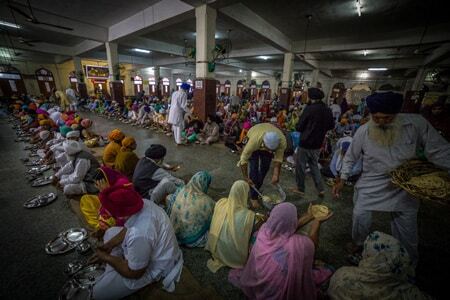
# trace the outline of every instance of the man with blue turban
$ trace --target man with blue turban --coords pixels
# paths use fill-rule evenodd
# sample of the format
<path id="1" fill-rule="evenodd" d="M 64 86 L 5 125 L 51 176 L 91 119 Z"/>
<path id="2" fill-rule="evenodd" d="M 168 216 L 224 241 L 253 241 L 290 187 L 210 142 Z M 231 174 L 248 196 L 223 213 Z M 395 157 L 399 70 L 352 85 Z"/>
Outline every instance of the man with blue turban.
<path id="1" fill-rule="evenodd" d="M 336 181 L 333 191 L 335 197 L 339 196 L 344 183 L 350 175 L 354 164 L 362 158 L 363 164 L 362 174 L 355 186 L 353 216 L 352 235 L 353 243 L 348 246 L 348 250 L 354 254 L 361 250 L 365 239 L 371 231 L 371 219 L 373 211 L 390 213 L 392 235 L 399 240 L 408 252 L 414 263 L 418 261 L 418 247 L 417 214 L 420 202 L 405 191 L 391 184 L 389 173 L 408 160 L 416 158 L 416 149 L 423 149 L 426 158 L 434 164 L 446 170 L 450 170 L 450 144 L 438 134 L 428 121 L 418 114 L 399 114 L 403 101 L 402 95 L 391 91 L 379 91 L 367 97 L 366 102 L 371 118 L 369 122 L 361 126 L 356 132 L 352 142 L 343 160 L 340 177 Z"/>
<path id="2" fill-rule="evenodd" d="M 183 83 L 180 89 L 172 94 L 169 115 L 168 120 L 168 124 L 171 124 L 174 135 L 174 138 L 177 145 L 182 145 L 182 138 L 181 134 L 184 128 L 184 114 L 189 112 L 187 105 L 187 93 L 190 89 L 190 85 L 186 83 Z"/>

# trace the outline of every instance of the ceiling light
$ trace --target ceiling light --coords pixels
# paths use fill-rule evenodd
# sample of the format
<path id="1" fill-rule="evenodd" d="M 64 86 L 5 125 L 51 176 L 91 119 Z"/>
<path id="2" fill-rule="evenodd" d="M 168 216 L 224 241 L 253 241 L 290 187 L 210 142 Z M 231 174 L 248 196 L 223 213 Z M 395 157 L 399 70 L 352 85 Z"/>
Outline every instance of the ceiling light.
<path id="1" fill-rule="evenodd" d="M 360 78 L 365 79 L 369 77 L 369 74 L 366 72 L 362 72 L 364 73 L 360 73 L 359 76 Z"/>
<path id="2" fill-rule="evenodd" d="M 264 60 L 268 60 L 270 58 L 267 56 L 259 56 L 259 58 Z"/>
<path id="3" fill-rule="evenodd" d="M 242 69 L 239 69 L 239 73 L 242 73 L 243 72 Z"/>
<path id="4" fill-rule="evenodd" d="M 135 51 L 133 52 L 145 53 L 147 54 L 151 52 L 150 50 L 141 49 L 137 48 L 135 48 L 131 50 Z"/>
<path id="5" fill-rule="evenodd" d="M 356 0 L 356 5 L 358 16 L 361 17 L 361 10 L 362 6 L 360 0 Z"/>
<path id="6" fill-rule="evenodd" d="M 367 50 L 363 50 L 363 55 L 366 56 L 367 56 L 368 52 Z"/>
<path id="7" fill-rule="evenodd" d="M 9 22 L 4 21 L 0 21 L 0 25 L 3 26 L 11 27 L 12 28 L 20 29 L 23 28 L 19 25 L 14 24 Z"/>
<path id="8" fill-rule="evenodd" d="M 368 68 L 368 71 L 387 71 L 388 69 L 384 67 L 376 67 L 372 68 Z"/>

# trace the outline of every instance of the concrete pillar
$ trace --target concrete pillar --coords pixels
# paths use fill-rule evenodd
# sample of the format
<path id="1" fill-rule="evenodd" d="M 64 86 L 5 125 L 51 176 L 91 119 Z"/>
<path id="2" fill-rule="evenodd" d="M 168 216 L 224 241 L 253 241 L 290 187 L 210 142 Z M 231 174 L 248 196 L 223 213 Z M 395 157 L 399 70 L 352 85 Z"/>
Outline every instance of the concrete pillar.
<path id="1" fill-rule="evenodd" d="M 81 58 L 79 57 L 73 57 L 73 61 L 75 73 L 77 78 L 76 89 L 78 93 L 81 98 L 86 98 L 88 97 L 87 86 L 85 80 L 85 76 L 82 64 Z"/>
<path id="2" fill-rule="evenodd" d="M 251 74 L 252 72 L 251 71 L 247 71 L 246 74 L 246 81 L 248 88 L 250 85 L 250 83 L 252 79 L 252 74 Z"/>
<path id="3" fill-rule="evenodd" d="M 318 83 L 319 69 L 315 69 L 312 71 L 311 78 L 311 82 L 310 86 L 312 87 L 316 87 L 317 81 Z"/>
<path id="4" fill-rule="evenodd" d="M 280 103 L 286 107 L 287 108 L 290 104 L 292 92 L 291 88 L 292 84 L 293 69 L 294 61 L 294 54 L 292 53 L 285 53 L 284 56 L 284 61 L 282 79 L 280 93 L 279 97 L 280 101 Z"/>
<path id="5" fill-rule="evenodd" d="M 118 74 L 118 69 L 119 61 L 117 47 L 119 46 L 115 43 L 106 42 L 105 45 L 106 49 L 107 59 L 109 70 L 109 80 L 113 81 L 120 78 L 117 78 Z"/>
<path id="6" fill-rule="evenodd" d="M 294 54 L 292 53 L 285 53 L 284 56 L 284 61 L 282 79 L 282 88 L 289 88 L 292 81 L 293 72 L 294 58 Z"/>
<path id="7" fill-rule="evenodd" d="M 211 63 L 213 58 L 213 50 L 215 47 L 215 41 L 216 19 L 217 14 L 216 10 L 204 4 L 195 8 L 196 22 L 196 78 L 194 82 L 194 112 L 201 120 L 205 121 L 208 114 L 215 112 L 216 102 L 216 82 L 214 72 L 210 72 L 208 68 L 208 63 Z"/>
<path id="8" fill-rule="evenodd" d="M 108 64 L 109 70 L 109 81 L 110 79 L 109 85 L 110 89 L 111 99 L 123 104 L 124 100 L 124 92 L 123 85 L 120 79 L 119 60 L 117 48 L 118 45 L 115 43 L 106 42 L 105 44 Z"/>
<path id="9" fill-rule="evenodd" d="M 425 68 L 419 68 L 417 72 L 417 74 L 412 86 L 411 90 L 416 91 L 421 89 L 425 79 L 426 73 L 426 72 Z"/>
<path id="10" fill-rule="evenodd" d="M 210 7 L 205 4 L 200 6 L 195 9 L 196 21 L 196 78 L 209 78 L 214 79 L 214 72 L 208 72 L 208 62 L 212 62 L 213 56 L 212 49 L 213 51 L 215 44 L 216 14 L 217 16 L 216 10 Z"/>
<path id="11" fill-rule="evenodd" d="M 153 70 L 154 70 L 155 86 L 156 90 L 155 95 L 159 98 L 161 99 L 162 97 L 162 92 L 161 94 L 162 88 L 162 80 L 160 72 L 160 68 L 159 66 L 155 66 Z"/>

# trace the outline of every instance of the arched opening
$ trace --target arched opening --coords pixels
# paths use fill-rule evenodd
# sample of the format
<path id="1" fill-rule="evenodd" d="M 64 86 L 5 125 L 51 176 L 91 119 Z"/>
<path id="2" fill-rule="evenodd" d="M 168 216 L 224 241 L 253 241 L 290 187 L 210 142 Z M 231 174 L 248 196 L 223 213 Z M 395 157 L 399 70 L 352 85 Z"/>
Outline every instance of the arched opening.
<path id="1" fill-rule="evenodd" d="M 43 68 L 41 68 L 35 71 L 36 80 L 37 79 L 40 92 L 40 94 L 45 95 L 43 96 L 48 97 L 51 95 L 51 91 L 56 87 L 54 79 L 52 72 L 47 69 Z"/>
<path id="2" fill-rule="evenodd" d="M 237 83 L 236 92 L 236 96 L 240 97 L 241 99 L 242 97 L 242 95 L 244 87 L 243 80 L 238 80 Z"/>
<path id="3" fill-rule="evenodd" d="M 167 96 L 167 98 L 170 94 L 170 82 L 169 78 L 166 77 L 162 79 L 162 83 L 163 87 L 162 92 L 162 96 Z"/>
<path id="4" fill-rule="evenodd" d="M 27 93 L 23 79 L 18 69 L 10 66 L 4 65 L 0 65 L 0 87 L 2 96 L 10 97 L 14 95 L 18 96 L 22 94 L 26 94 Z"/>
<path id="5" fill-rule="evenodd" d="M 137 94 L 143 91 L 143 78 L 137 75 L 135 77 L 134 75 L 133 81 L 134 87 L 134 91 L 135 95 L 139 95 Z"/>
<path id="6" fill-rule="evenodd" d="M 224 85 L 225 89 L 224 92 L 225 96 L 230 96 L 231 86 L 231 82 L 228 80 L 226 80 Z"/>

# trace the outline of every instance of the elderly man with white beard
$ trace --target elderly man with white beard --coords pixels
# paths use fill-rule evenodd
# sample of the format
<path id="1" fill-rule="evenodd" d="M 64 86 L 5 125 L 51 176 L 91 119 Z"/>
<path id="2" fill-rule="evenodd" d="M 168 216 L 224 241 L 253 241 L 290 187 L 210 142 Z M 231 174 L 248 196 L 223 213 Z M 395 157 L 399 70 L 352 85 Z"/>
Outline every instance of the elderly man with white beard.
<path id="1" fill-rule="evenodd" d="M 427 159 L 437 166 L 447 170 L 450 170 L 450 144 L 438 134 L 428 121 L 418 114 L 399 114 L 403 101 L 402 95 L 389 91 L 375 93 L 367 97 L 366 102 L 371 115 L 371 120 L 357 130 L 352 143 L 345 156 L 340 175 L 333 188 L 333 194 L 337 198 L 355 163 L 362 157 L 363 163 L 363 169 L 362 174 L 355 186 L 353 199 L 354 203 L 352 233 L 353 244 L 348 247 L 350 252 L 355 253 L 361 250 L 365 239 L 371 231 L 371 219 L 373 211 L 389 212 L 391 216 L 391 227 L 392 235 L 400 241 L 408 252 L 412 260 L 416 265 L 418 258 L 418 247 L 417 214 L 419 207 L 419 201 L 411 196 L 405 191 L 391 184 L 389 172 L 393 170 L 408 160 L 416 158 L 416 149 L 423 149 Z"/>

